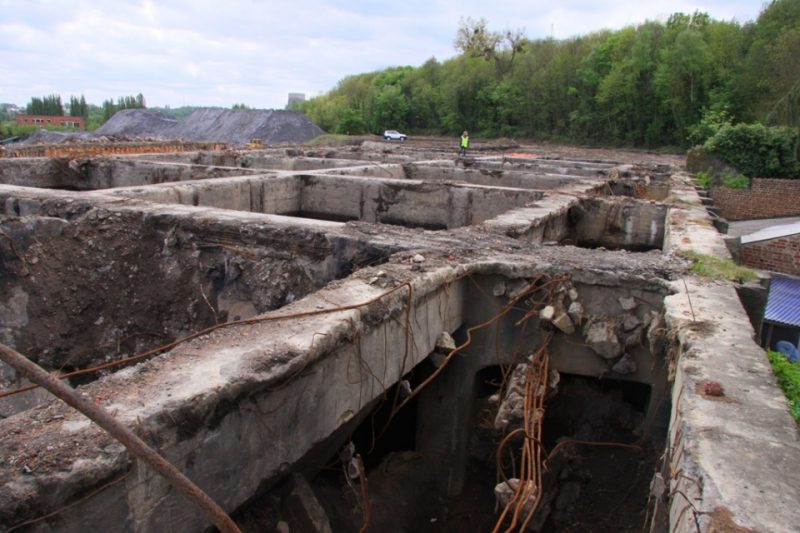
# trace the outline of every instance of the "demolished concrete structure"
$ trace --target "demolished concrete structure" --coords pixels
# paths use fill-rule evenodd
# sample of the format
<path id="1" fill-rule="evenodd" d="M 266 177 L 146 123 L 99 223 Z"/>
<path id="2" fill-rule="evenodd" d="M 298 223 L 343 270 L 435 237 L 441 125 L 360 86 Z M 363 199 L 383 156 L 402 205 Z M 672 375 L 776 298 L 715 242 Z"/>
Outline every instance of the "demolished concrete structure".
<path id="1" fill-rule="evenodd" d="M 524 414 L 525 396 L 504 387 L 506 374 L 531 353 L 547 352 L 553 392 L 531 419 L 543 425 L 542 447 L 565 452 L 548 459 L 549 478 L 537 480 L 541 503 L 536 529 L 581 522 L 574 513 L 585 501 L 596 507 L 640 502 L 620 520 L 670 531 L 711 531 L 734 527 L 787 532 L 800 522 L 797 431 L 732 285 L 690 276 L 682 251 L 727 255 L 686 173 L 673 163 L 624 161 L 582 154 L 480 150 L 477 159 L 457 160 L 431 142 L 396 145 L 163 153 L 68 159 L 0 159 L 0 259 L 0 340 L 51 371 L 59 371 L 158 450 L 248 529 L 286 527 L 297 507 L 325 513 L 334 531 L 356 529 L 365 521 L 378 532 L 401 519 L 416 531 L 460 530 L 457 499 L 482 488 L 472 508 L 489 507 L 480 520 L 493 519 L 495 481 L 476 484 L 475 465 L 488 462 Z M 52 530 L 203 531 L 209 524 L 178 493 L 86 419 L 37 390 L 0 397 L 0 522 L 4 529 Z M 573 446 L 606 439 L 639 447 L 617 503 L 597 500 Z M 6 366 L 2 369 L 3 392 L 26 385 Z M 290 495 L 271 507 L 284 486 Z M 606 468 L 622 458 L 600 457 Z"/>

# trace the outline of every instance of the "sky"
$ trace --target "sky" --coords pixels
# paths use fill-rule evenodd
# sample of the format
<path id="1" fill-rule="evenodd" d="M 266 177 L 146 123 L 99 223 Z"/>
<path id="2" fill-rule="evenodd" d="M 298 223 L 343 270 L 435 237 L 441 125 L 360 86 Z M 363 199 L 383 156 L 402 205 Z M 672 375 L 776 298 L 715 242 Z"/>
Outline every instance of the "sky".
<path id="1" fill-rule="evenodd" d="M 522 29 L 529 39 L 549 38 L 564 39 L 605 29 L 617 29 L 651 20 L 665 21 L 672 12 L 707 12 L 713 19 L 745 23 L 756 19 L 764 4 L 758 0 L 497 0 L 488 1 L 458 0 L 332 0 L 295 0 L 291 2 L 257 0 L 0 0 L 0 101 L 24 106 L 32 97 L 59 94 L 66 103 L 71 95 L 84 95 L 89 103 L 100 104 L 106 99 L 143 93 L 148 106 L 230 106 L 239 102 L 255 108 L 284 109 L 290 92 L 304 93 L 307 98 L 326 93 L 343 77 L 403 65 L 419 66 L 434 56 L 439 62 L 455 56 L 454 40 L 461 18 L 485 19 L 490 30 Z"/>

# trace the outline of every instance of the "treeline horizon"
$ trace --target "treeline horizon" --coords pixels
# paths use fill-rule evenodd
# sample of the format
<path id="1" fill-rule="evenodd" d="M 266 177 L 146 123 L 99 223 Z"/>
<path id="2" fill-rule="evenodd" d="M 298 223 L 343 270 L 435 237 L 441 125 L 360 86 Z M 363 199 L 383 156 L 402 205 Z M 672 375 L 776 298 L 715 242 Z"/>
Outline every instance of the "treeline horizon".
<path id="1" fill-rule="evenodd" d="M 327 132 L 346 134 L 379 133 L 386 129 L 401 129 L 410 133 L 456 135 L 465 129 L 478 136 L 528 138 L 649 147 L 688 145 L 692 130 L 711 120 L 800 127 L 800 0 L 774 0 L 765 6 L 755 22 L 717 21 L 705 13 L 673 13 L 665 23 L 652 21 L 614 31 L 605 30 L 565 40 L 527 39 L 521 31 L 492 32 L 485 20 L 462 19 L 455 41 L 459 56 L 440 62 L 432 58 L 419 67 L 402 66 L 344 77 L 332 91 L 304 102 L 298 107 Z"/>

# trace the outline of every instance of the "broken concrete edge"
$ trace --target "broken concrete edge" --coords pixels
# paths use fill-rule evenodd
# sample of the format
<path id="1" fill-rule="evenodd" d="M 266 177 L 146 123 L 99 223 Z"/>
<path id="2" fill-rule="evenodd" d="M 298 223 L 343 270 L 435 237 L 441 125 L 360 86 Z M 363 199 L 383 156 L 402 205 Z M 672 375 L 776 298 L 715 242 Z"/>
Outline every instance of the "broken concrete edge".
<path id="1" fill-rule="evenodd" d="M 668 500 L 670 531 L 681 532 L 710 531 L 719 512 L 729 513 L 732 527 L 746 527 L 756 531 L 792 531 L 800 521 L 800 509 L 795 505 L 800 498 L 800 446 L 797 429 L 782 392 L 777 386 L 764 350 L 754 342 L 752 328 L 732 284 L 690 276 L 674 284 L 675 293 L 664 300 L 668 331 L 672 332 L 674 376 L 672 392 L 672 415 L 665 473 L 667 479 L 666 494 L 653 495 Z M 670 213 L 669 236 L 665 252 L 680 254 L 690 250 L 724 258 L 730 257 L 722 238 L 713 228 L 701 223 L 707 215 L 687 175 L 677 175 L 671 194 L 678 199 Z"/>
<path id="2" fill-rule="evenodd" d="M 689 279 L 683 291 L 665 299 L 666 319 L 669 330 L 677 333 L 675 340 L 678 357 L 672 394 L 673 404 L 669 450 L 670 471 L 671 521 L 674 531 L 696 531 L 695 523 L 708 524 L 710 513 L 721 507 L 729 510 L 736 524 L 762 531 L 789 531 L 800 522 L 800 512 L 794 503 L 800 498 L 800 444 L 797 439 L 797 428 L 789 412 L 785 398 L 776 383 L 763 349 L 752 340 L 750 323 L 732 286 Z M 686 297 L 687 286 L 693 305 L 693 312 Z"/>
<path id="3" fill-rule="evenodd" d="M 158 447 L 177 464 L 185 464 L 192 449 L 193 432 L 203 425 L 217 431 L 233 407 L 249 401 L 252 397 L 286 385 L 329 357 L 340 347 L 388 323 L 400 330 L 404 329 L 409 294 L 402 284 L 400 289 L 365 307 L 302 318 L 281 324 L 284 338 L 276 338 L 277 329 L 270 329 L 275 322 L 250 325 L 248 334 L 241 326 L 213 332 L 212 339 L 196 339 L 150 361 L 121 371 L 84 387 L 86 393 L 99 398 L 129 424 L 135 424 L 142 435 L 158 436 Z M 470 275 L 500 275 L 518 278 L 536 275 L 543 267 L 517 259 L 516 265 L 494 260 L 468 264 L 435 266 L 435 261 L 425 261 L 428 270 L 409 280 L 414 304 L 425 305 L 432 292 L 455 283 Z M 33 472 L 22 481 L 7 485 L 0 493 L 8 505 L 3 507 L 3 520 L 33 518 L 25 509 L 40 513 L 58 508 L 70 500 L 51 501 L 43 497 L 37 488 L 57 485 L 69 476 L 63 471 L 50 473 Z M 284 316 L 290 314 L 321 311 L 320 306 L 329 308 L 337 303 L 362 302 L 387 292 L 354 277 L 329 286 L 293 304 L 263 316 Z M 94 453 L 61 457 L 65 470 L 98 468 L 93 479 L 105 481 L 124 474 L 128 463 L 123 451 L 113 446 Z M 89 430 L 89 423 L 62 410 L 45 415 L 45 407 L 17 415 L 49 426 L 48 431 L 67 442 L 73 432 Z M 433 324 L 425 339 L 419 333 L 414 336 L 415 349 L 407 367 L 396 372 L 406 372 L 432 349 L 442 329 Z M 412 273 L 410 265 L 400 263 L 380 266 L 391 279 L 402 280 Z M 619 275 L 590 273 L 578 277 L 588 277 L 594 282 L 620 283 Z M 329 427 L 318 422 L 321 440 L 341 422 L 339 414 L 328 421 Z M 92 489 L 79 484 L 58 492 L 64 497 Z M 234 347 L 202 354 L 206 340 L 211 346 L 222 345 Z M 242 501 L 226 500 L 224 494 L 222 503 L 232 510 Z M 280 464 L 290 464 L 299 458 L 290 454 Z M 147 390 L 147 402 L 140 396 Z M 370 276 L 369 268 L 360 275 Z M 215 491 L 204 486 L 213 497 Z M 35 452 L 36 442 L 29 444 Z M 249 495 L 256 487 L 248 487 Z"/>
<path id="4" fill-rule="evenodd" d="M 216 426 L 236 402 L 259 392 L 275 388 L 297 376 L 315 362 L 355 336 L 357 329 L 370 322 L 366 315 L 371 311 L 378 314 L 377 323 L 395 306 L 405 307 L 409 291 L 400 290 L 362 310 L 357 309 L 310 317 L 292 325 L 288 338 L 265 347 L 261 336 L 252 338 L 253 344 L 203 355 L 198 365 L 198 352 L 204 339 L 198 339 L 155 359 L 104 378 L 83 388 L 86 394 L 105 399 L 108 408 L 129 424 L 136 424 L 143 435 L 160 435 L 157 444 L 173 461 L 181 440 L 188 440 L 193 420 L 200 425 L 213 419 Z M 81 488 L 83 477 L 79 475 L 73 480 L 69 473 L 57 472 L 42 474 L 35 471 L 21 481 L 4 484 L 0 498 L 4 525 L 11 526 L 10 519 L 18 520 L 59 508 L 69 501 L 70 495 L 82 492 L 90 487 Z M 115 455 L 124 454 L 122 449 L 92 450 L 93 454 L 74 455 L 67 469 L 73 475 L 82 470 L 96 470 L 91 477 L 102 482 L 122 473 L 128 461 Z M 318 306 L 330 307 L 332 301 L 380 295 L 386 292 L 366 285 L 359 279 L 332 289 L 322 291 L 307 301 L 301 301 L 278 313 L 319 311 Z M 70 432 L 88 429 L 89 423 L 82 424 L 80 418 L 58 408 L 56 417 L 42 423 L 36 415 L 45 411 L 43 406 L 17 416 L 30 418 L 33 425 L 49 422 L 51 435 L 63 434 L 57 440 L 70 441 Z M 58 490 L 64 501 L 53 501 L 40 489 L 63 482 L 69 476 L 71 487 Z M 243 337 L 236 327 L 223 333 L 230 346 Z M 425 299 L 426 284 L 415 281 L 416 298 Z M 286 362 L 270 363 L 272 355 L 289 356 Z M 147 403 L 138 395 L 141 390 L 147 390 Z M 224 502 L 233 508 L 242 502 Z M 178 457 L 178 463 L 185 462 L 185 457 Z M 338 422 L 335 417 L 328 424 Z"/>

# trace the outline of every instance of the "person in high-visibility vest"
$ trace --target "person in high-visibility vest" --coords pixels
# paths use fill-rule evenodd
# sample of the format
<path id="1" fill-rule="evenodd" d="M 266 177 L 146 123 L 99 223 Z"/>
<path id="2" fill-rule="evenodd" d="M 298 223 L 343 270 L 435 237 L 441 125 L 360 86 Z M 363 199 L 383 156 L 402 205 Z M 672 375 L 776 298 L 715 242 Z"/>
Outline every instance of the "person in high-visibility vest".
<path id="1" fill-rule="evenodd" d="M 461 136 L 460 141 L 460 149 L 459 156 L 466 156 L 467 150 L 469 146 L 469 136 L 467 130 L 464 130 Z"/>

